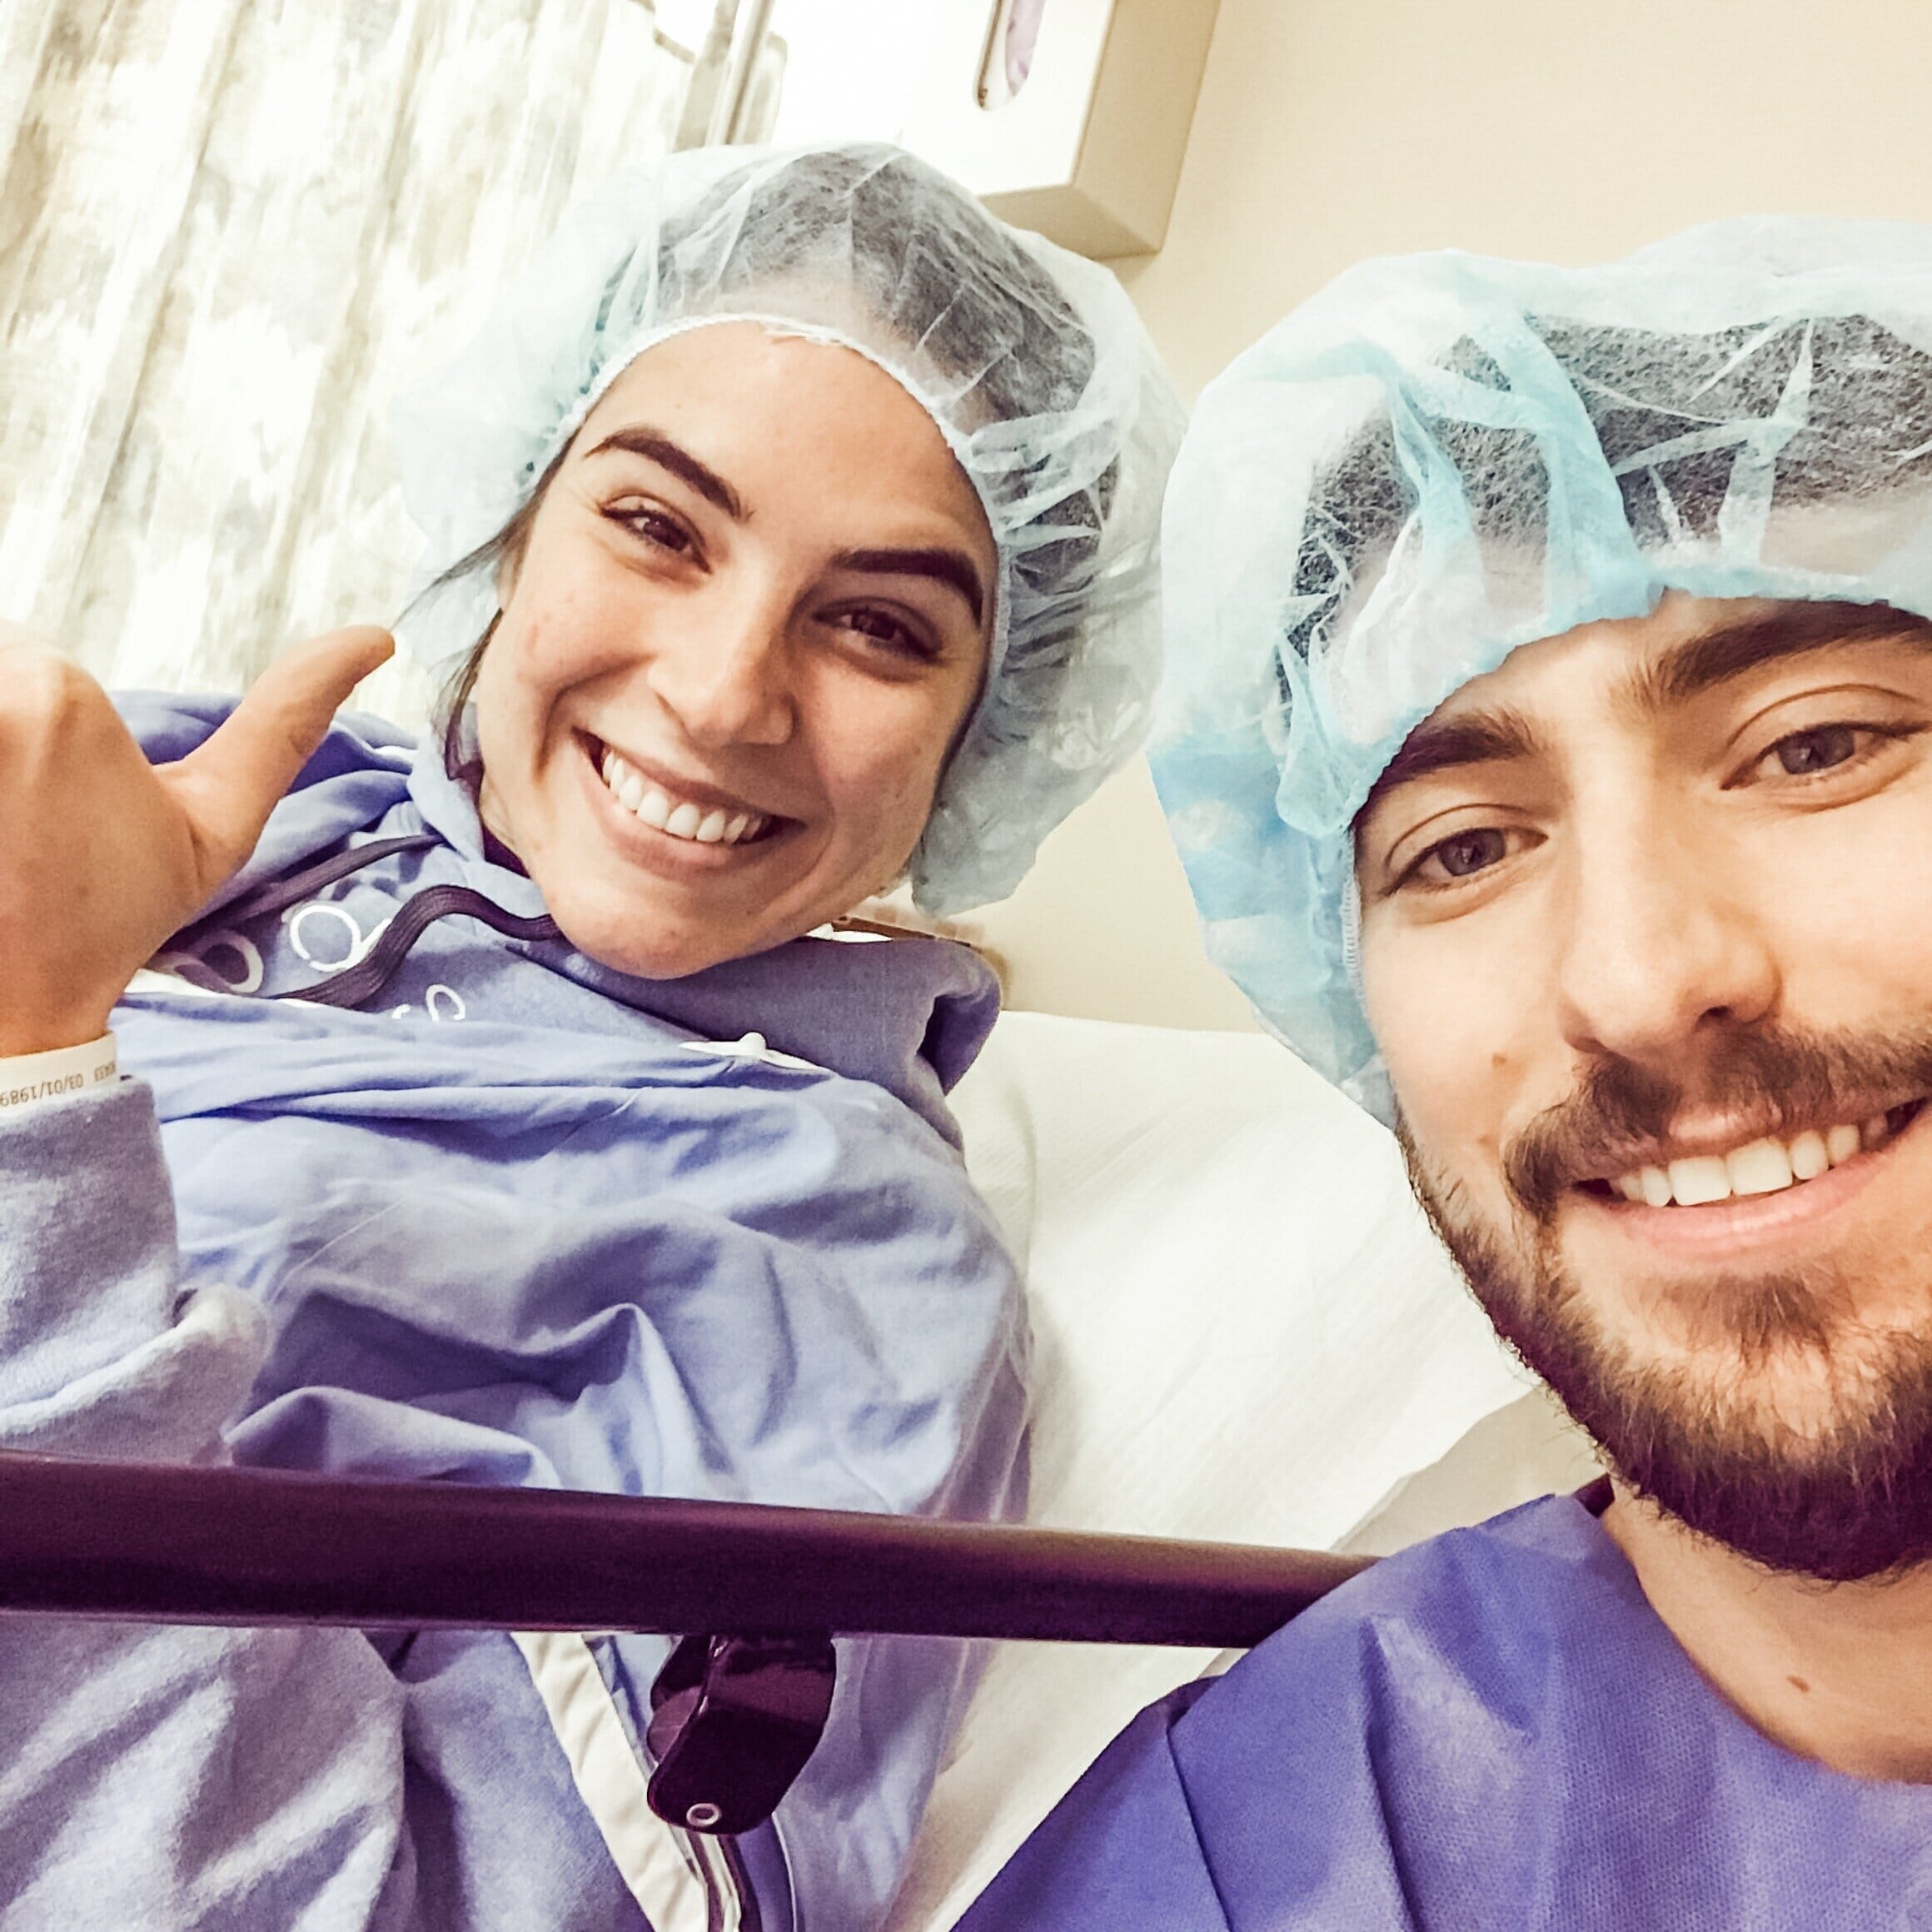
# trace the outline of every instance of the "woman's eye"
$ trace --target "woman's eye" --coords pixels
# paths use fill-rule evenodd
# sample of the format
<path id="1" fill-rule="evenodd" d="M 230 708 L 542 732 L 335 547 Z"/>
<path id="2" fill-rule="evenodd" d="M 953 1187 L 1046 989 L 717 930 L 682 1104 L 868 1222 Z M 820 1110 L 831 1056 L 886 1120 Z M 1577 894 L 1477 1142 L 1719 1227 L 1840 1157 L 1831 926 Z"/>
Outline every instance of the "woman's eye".
<path id="1" fill-rule="evenodd" d="M 649 544 L 680 556 L 692 553 L 695 548 L 695 538 L 681 521 L 654 508 L 634 506 L 616 506 L 607 513 L 613 520 Z"/>
<path id="2" fill-rule="evenodd" d="M 900 619 L 886 611 L 868 607 L 861 607 L 840 613 L 836 620 L 839 625 L 880 645 L 894 654 L 928 662 L 938 656 L 938 650 L 926 638 Z"/>
<path id="3" fill-rule="evenodd" d="M 1463 879 L 1497 864 L 1507 855 L 1507 840 L 1503 831 L 1496 828 L 1478 828 L 1455 834 L 1429 849 L 1418 862 L 1417 869 L 1432 865 L 1450 879 Z"/>
<path id="4" fill-rule="evenodd" d="M 1804 776 L 1844 764 L 1855 755 L 1859 749 L 1859 731 L 1850 725 L 1829 725 L 1793 734 L 1778 741 L 1771 749 L 1786 775 Z"/>

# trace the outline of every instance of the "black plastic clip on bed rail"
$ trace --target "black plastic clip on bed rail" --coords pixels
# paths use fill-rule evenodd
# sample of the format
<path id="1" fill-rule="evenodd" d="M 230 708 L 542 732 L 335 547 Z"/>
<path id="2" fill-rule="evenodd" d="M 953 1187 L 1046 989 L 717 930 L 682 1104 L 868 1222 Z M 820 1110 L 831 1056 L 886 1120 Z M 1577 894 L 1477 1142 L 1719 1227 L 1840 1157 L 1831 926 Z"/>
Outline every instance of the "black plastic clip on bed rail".
<path id="1" fill-rule="evenodd" d="M 836 1658 L 830 1636 L 768 1638 L 705 1635 L 686 1637 L 677 1645 L 652 1686 L 646 1749 L 656 1765 L 647 1788 L 648 1803 L 659 1817 L 690 1830 L 712 1835 L 739 1835 L 764 1823 L 800 1773 L 824 1733 L 835 1686 Z"/>

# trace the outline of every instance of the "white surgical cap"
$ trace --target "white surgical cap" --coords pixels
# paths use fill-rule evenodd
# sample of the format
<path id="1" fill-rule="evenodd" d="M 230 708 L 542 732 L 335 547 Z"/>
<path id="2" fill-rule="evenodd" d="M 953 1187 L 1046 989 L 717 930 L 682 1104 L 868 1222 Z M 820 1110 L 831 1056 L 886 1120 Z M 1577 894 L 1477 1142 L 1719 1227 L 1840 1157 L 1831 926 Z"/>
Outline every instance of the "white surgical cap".
<path id="1" fill-rule="evenodd" d="M 476 644 L 497 607 L 490 543 L 525 504 L 605 388 L 645 349 L 696 325 L 747 319 L 857 350 L 894 376 L 929 412 L 978 495 L 999 555 L 992 655 L 984 694 L 946 770 L 910 872 L 917 902 L 943 914 L 1004 896 L 1026 873 L 1041 839 L 1133 750 L 1146 729 L 1158 673 L 1157 557 L 1160 497 L 1181 429 L 1181 409 L 1129 301 L 1110 273 L 1034 236 L 1007 227 L 929 165 L 889 147 L 855 146 L 788 152 L 724 147 L 675 155 L 656 175 L 627 177 L 571 214 L 465 351 L 395 406 L 391 429 L 406 502 L 426 537 L 418 596 L 398 628 L 416 656 L 446 670 Z"/>
<path id="2" fill-rule="evenodd" d="M 1388 1097 L 1355 983 L 1352 821 L 1410 730 L 1463 683 L 1496 667 L 1514 647 L 1591 621 L 1646 615 L 1670 587 L 1701 596 L 1873 601 L 1932 616 L 1932 228 L 1892 223 L 1757 219 L 1710 225 L 1607 266 L 1573 271 L 1445 253 L 1367 263 L 1347 272 L 1245 352 L 1203 396 L 1175 468 L 1165 523 L 1168 680 L 1152 754 L 1158 784 L 1202 915 L 1208 948 L 1269 1025 L 1312 1065 L 1386 1113 Z"/>

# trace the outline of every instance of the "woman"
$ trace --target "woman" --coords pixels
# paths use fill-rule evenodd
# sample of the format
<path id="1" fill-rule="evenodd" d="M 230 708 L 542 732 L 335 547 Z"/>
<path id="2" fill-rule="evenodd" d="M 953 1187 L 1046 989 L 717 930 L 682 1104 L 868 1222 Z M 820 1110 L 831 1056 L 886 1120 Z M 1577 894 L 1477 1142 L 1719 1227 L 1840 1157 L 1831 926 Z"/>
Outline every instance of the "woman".
<path id="1" fill-rule="evenodd" d="M 451 677 L 441 729 L 415 753 L 388 727 L 328 718 L 388 646 L 382 633 L 345 632 L 277 663 L 241 705 L 131 700 L 124 728 L 77 672 L 17 651 L 0 701 L 0 955 L 9 963 L 0 1093 L 37 1096 L 111 1068 L 110 1008 L 128 1081 L 0 1113 L 0 1156 L 15 1208 L 0 1254 L 0 1445 L 108 1455 L 207 1454 L 281 1466 L 965 1515 L 1007 1515 L 1021 1504 L 1024 1333 L 1012 1269 L 964 1179 L 944 1098 L 991 1025 L 994 989 L 970 954 L 934 941 L 859 946 L 804 936 L 900 876 L 937 912 L 1010 890 L 1043 834 L 1133 742 L 1151 680 L 1153 533 L 1178 413 L 1123 297 L 1105 273 L 1001 227 L 931 170 L 888 149 L 688 155 L 575 218 L 470 351 L 397 415 L 398 459 L 430 551 L 405 636 Z M 643 1814 L 638 1736 L 664 1642 L 420 1635 L 383 1656 L 353 1635 L 32 1629 L 1 1631 L 0 1854 L 20 1923 L 668 1926 L 696 1909 L 680 1853 Z M 861 1928 L 883 1915 L 967 1677 L 955 1646 L 888 1641 L 845 1647 L 826 1740 L 769 1827 L 738 1841 L 735 1879 L 764 1926 Z"/>

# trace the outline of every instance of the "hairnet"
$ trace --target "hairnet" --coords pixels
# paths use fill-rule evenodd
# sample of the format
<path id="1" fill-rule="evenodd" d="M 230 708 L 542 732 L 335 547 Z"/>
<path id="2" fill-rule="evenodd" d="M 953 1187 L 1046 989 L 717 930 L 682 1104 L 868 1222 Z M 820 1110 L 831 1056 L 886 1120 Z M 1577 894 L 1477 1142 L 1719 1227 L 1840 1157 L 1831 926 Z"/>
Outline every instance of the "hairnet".
<path id="1" fill-rule="evenodd" d="M 1763 219 L 1713 224 L 1606 266 L 1571 271 L 1447 253 L 1367 263 L 1347 272 L 1245 352 L 1203 395 L 1176 466 L 1166 518 L 1168 680 L 1152 755 L 1158 784 L 1202 914 L 1208 948 L 1269 1025 L 1312 1065 L 1385 1112 L 1387 1096 L 1356 988 L 1352 822 L 1409 731 L 1462 683 L 1496 667 L 1513 647 L 1591 621 L 1646 615 L 1668 587 L 1704 596 L 1880 601 L 1932 616 L 1932 230 L 1902 224 Z"/>
<path id="2" fill-rule="evenodd" d="M 1108 271 L 993 219 L 966 192 L 918 159 L 885 146 L 790 151 L 708 148 L 675 156 L 654 177 L 630 176 L 572 213 L 466 351 L 396 405 L 391 427 L 406 502 L 427 538 L 418 597 L 399 628 L 417 656 L 443 667 L 474 646 L 497 607 L 490 544 L 533 492 L 603 391 L 633 359 L 658 341 L 694 326 L 746 318 L 857 350 L 892 375 L 931 415 L 979 496 L 999 555 L 992 654 L 983 695 L 947 768 L 910 872 L 916 899 L 931 912 L 951 912 L 1005 895 L 1023 877 L 1042 837 L 1137 745 L 1149 719 L 1159 660 L 1156 567 L 1160 498 L 1181 426 L 1181 410 L 1128 300 Z"/>

